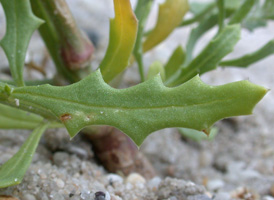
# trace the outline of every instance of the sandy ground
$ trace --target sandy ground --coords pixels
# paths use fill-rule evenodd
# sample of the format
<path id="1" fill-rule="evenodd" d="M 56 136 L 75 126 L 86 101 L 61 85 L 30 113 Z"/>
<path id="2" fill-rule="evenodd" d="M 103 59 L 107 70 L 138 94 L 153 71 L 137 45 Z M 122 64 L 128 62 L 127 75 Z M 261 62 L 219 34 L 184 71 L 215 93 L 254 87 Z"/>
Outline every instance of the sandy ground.
<path id="1" fill-rule="evenodd" d="M 168 129 L 160 131 L 149 136 L 141 147 L 141 151 L 145 153 L 158 171 L 159 176 L 147 181 L 139 175 L 134 175 L 126 177 L 107 173 L 96 161 L 89 145 L 79 137 L 70 143 L 65 130 L 50 130 L 43 138 L 31 165 L 22 184 L 6 189 L 0 190 L 0 195 L 11 195 L 17 197 L 21 200 L 74 199 L 94 199 L 94 194 L 99 191 L 103 191 L 106 195 L 105 199 L 137 199 L 204 200 L 211 199 L 220 200 L 239 199 L 251 200 L 255 199 L 274 200 L 274 136 L 273 132 L 274 126 L 274 93 L 271 89 L 266 96 L 255 109 L 253 115 L 235 118 L 218 122 L 219 133 L 214 141 L 194 142 L 188 139 L 182 139 L 176 129 Z M 114 15 L 111 0 L 84 0 L 80 1 L 68 0 L 69 4 L 80 26 L 90 34 L 98 36 L 98 45 L 93 65 L 95 69 L 99 61 L 103 56 L 108 40 L 108 19 Z M 216 85 L 247 79 L 252 82 L 270 89 L 274 88 L 274 55 L 243 70 L 235 68 L 219 69 L 202 76 L 203 81 L 209 84 Z M 258 29 L 252 33 L 243 30 L 241 40 L 237 45 L 234 52 L 227 57 L 230 58 L 237 57 L 258 48 L 274 37 L 274 23 L 269 23 L 267 27 Z M 165 62 L 174 48 L 179 44 L 185 45 L 187 40 L 190 29 L 178 29 L 163 43 L 145 56 L 146 67 L 155 60 Z M 0 130 L 0 163 L 5 162 L 17 151 L 28 135 L 29 131 L 4 131 Z M 35 34 L 30 46 L 29 59 L 39 60 L 43 54 L 42 42 L 38 38 L 38 34 Z M 214 34 L 216 30 L 212 30 L 201 39 L 197 46 L 196 53 L 201 49 Z M 126 81 L 139 81 L 134 75 L 138 72 L 134 66 L 126 75 Z M 0 38 L 4 33 L 4 19 L 2 10 L 0 10 Z M 148 27 L 153 26 L 157 9 L 156 5 L 151 15 Z M 0 52 L 1 67 L 7 66 L 7 62 L 1 49 Z"/>

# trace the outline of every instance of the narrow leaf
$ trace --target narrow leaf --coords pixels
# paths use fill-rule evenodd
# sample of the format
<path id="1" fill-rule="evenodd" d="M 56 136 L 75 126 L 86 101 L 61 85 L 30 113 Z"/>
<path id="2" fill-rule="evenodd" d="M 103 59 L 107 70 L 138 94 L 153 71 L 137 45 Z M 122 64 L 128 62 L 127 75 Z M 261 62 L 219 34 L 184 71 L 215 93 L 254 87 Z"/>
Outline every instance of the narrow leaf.
<path id="1" fill-rule="evenodd" d="M 198 74 L 202 74 L 208 71 L 215 69 L 220 61 L 224 57 L 233 50 L 234 47 L 240 38 L 240 30 L 241 30 L 239 25 L 230 25 L 225 28 L 220 34 L 207 45 L 204 49 L 187 67 L 183 68 L 178 78 L 177 78 L 170 83 L 167 83 L 167 85 L 178 85 L 185 82 L 193 77 Z"/>
<path id="2" fill-rule="evenodd" d="M 273 55 L 274 53 L 274 40 L 272 40 L 258 50 L 252 53 L 246 55 L 239 58 L 224 61 L 219 64 L 221 66 L 231 66 L 244 67 L 244 68 L 265 58 L 270 55 Z"/>
<path id="3" fill-rule="evenodd" d="M 43 118 L 37 115 L 15 108 L 1 104 L 0 105 L 0 129 L 31 129 L 36 128 L 42 121 L 43 123 Z"/>
<path id="4" fill-rule="evenodd" d="M 248 13 L 247 17 L 243 20 L 242 25 L 243 27 L 248 29 L 248 30 L 252 31 L 257 28 L 261 27 L 265 27 L 267 24 L 268 20 L 274 19 L 274 11 L 273 13 L 274 7 L 274 0 L 266 0 L 264 4 L 262 6 L 261 3 L 262 2 L 258 1 L 255 4 L 255 5 L 252 10 Z"/>
<path id="5" fill-rule="evenodd" d="M 0 105 L 0 129 L 34 129 L 38 126 L 43 122 L 45 122 L 45 119 L 40 116 L 20 109 L 5 105 L 1 104 Z M 63 127 L 63 125 L 57 122 L 53 122 L 48 126 L 51 128 L 58 128 Z M 31 110 L 31 107 L 28 108 Z M 19 103 L 18 100 L 17 103 Z"/>
<path id="6" fill-rule="evenodd" d="M 167 79 L 168 78 L 172 76 L 176 72 L 180 69 L 180 66 L 182 66 L 185 60 L 185 53 L 182 47 L 180 46 L 178 46 L 174 51 L 168 61 L 164 67 L 165 71 L 165 75 Z"/>
<path id="7" fill-rule="evenodd" d="M 32 159 L 39 142 L 42 135 L 47 127 L 47 125 L 41 125 L 40 127 L 36 128 L 19 150 L 13 157 L 1 166 L 0 167 L 0 188 L 3 188 L 19 184 L 22 181 L 25 174 L 28 168 L 31 163 Z"/>
<path id="8" fill-rule="evenodd" d="M 0 0 L 1 3 L 5 12 L 7 22 L 6 33 L 4 37 L 1 41 L 0 44 L 3 48 L 7 56 L 9 63 L 11 72 L 14 80 L 17 86 L 24 86 L 23 73 L 24 63 L 27 49 L 31 36 L 36 29 L 44 22 L 33 15 L 30 4 L 29 0 Z"/>
<path id="9" fill-rule="evenodd" d="M 192 2 L 194 3 L 190 3 L 190 11 L 195 15 L 192 18 L 184 20 L 179 26 L 181 27 L 184 26 L 188 25 L 201 20 L 202 19 L 207 15 L 211 13 L 212 10 L 216 7 L 216 3 L 215 2 L 211 3 L 205 2 L 207 3 L 202 2 L 204 3 Z"/>
<path id="10" fill-rule="evenodd" d="M 186 50 L 186 59 L 185 63 L 189 63 L 192 59 L 192 55 L 197 42 L 198 42 L 199 38 L 200 38 L 209 30 L 215 26 L 218 22 L 218 15 L 216 14 L 214 14 L 207 17 L 203 20 L 201 21 L 197 27 L 193 28 L 191 32 L 187 43 Z"/>
<path id="11" fill-rule="evenodd" d="M 265 88 L 255 85 L 247 81 L 242 81 L 228 84 L 221 86 L 209 86 L 203 83 L 198 76 L 197 76 L 184 84 L 174 88 L 168 88 L 164 86 L 159 75 L 154 78 L 133 87 L 125 89 L 116 89 L 111 87 L 103 81 L 100 71 L 97 70 L 81 81 L 70 86 L 60 87 L 47 85 L 37 86 L 28 86 L 20 88 L 13 88 L 12 92 L 7 93 L 5 87 L 0 86 L 0 100 L 7 102 L 15 106 L 14 99 L 20 100 L 20 107 L 26 109 L 29 107 L 23 105 L 32 105 L 39 109 L 51 111 L 56 117 L 64 123 L 71 137 L 75 136 L 82 128 L 91 125 L 107 125 L 114 126 L 130 136 L 136 144 L 140 145 L 145 138 L 154 131 L 169 127 L 182 127 L 200 130 L 208 130 L 212 125 L 216 121 L 226 117 L 251 114 L 253 108 L 264 95 L 267 91 Z"/>
<path id="12" fill-rule="evenodd" d="M 274 0 L 265 0 L 265 2 L 263 6 L 263 11 L 266 19 L 270 19 L 274 20 L 274 10 L 273 12 L 274 8 Z"/>
<path id="13" fill-rule="evenodd" d="M 184 16 L 188 10 L 189 9 L 188 0 L 166 0 L 165 3 L 161 4 L 159 7 L 158 17 L 157 22 L 155 27 L 148 35 L 143 45 L 143 51 L 145 52 L 151 49 L 166 39 L 181 22 Z"/>
<path id="14" fill-rule="evenodd" d="M 110 26 L 109 43 L 107 51 L 105 56 L 103 60 L 100 65 L 100 68 L 105 81 L 109 82 L 124 70 L 128 65 L 131 54 L 134 47 L 135 42 L 137 34 L 138 23 L 133 11 L 132 10 L 131 5 L 129 0 L 114 0 L 115 18 L 110 20 Z"/>
<path id="15" fill-rule="evenodd" d="M 242 21 L 248 14 L 254 5 L 256 1 L 257 0 L 245 0 L 245 1 L 241 6 L 232 16 L 229 22 L 230 25 L 233 24 L 241 23 Z"/>

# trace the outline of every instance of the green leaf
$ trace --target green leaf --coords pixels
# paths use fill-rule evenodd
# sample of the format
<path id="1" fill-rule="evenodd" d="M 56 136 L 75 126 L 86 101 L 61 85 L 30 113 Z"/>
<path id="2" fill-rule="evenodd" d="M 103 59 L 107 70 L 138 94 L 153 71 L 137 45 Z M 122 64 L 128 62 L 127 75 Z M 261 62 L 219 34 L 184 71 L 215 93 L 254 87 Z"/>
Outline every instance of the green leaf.
<path id="1" fill-rule="evenodd" d="M 204 134 L 204 132 L 191 129 L 184 128 L 180 128 L 178 129 L 179 131 L 182 135 L 183 136 L 197 142 L 199 142 L 203 140 L 208 140 L 210 141 L 214 139 L 218 133 L 218 128 L 214 127 L 210 130 L 210 132 L 208 136 L 205 132 Z"/>
<path id="2" fill-rule="evenodd" d="M 105 56 L 103 60 L 100 65 L 100 68 L 105 81 L 109 82 L 118 75 L 128 66 L 130 57 L 135 44 L 137 33 L 138 23 L 130 4 L 130 0 L 114 0 L 115 18 L 110 20 L 110 26 L 109 43 L 107 51 Z"/>
<path id="3" fill-rule="evenodd" d="M 149 68 L 147 76 L 147 80 L 150 79 L 154 78 L 156 75 L 160 74 L 162 80 L 164 81 L 165 79 L 165 71 L 163 67 L 163 64 L 161 62 L 157 61 L 154 62 L 154 64 L 153 62 Z"/>
<path id="4" fill-rule="evenodd" d="M 185 60 L 185 53 L 182 47 L 180 46 L 178 46 L 174 51 L 168 61 L 164 67 L 165 71 L 165 75 L 167 79 L 168 78 L 175 74 L 175 72 L 177 72 L 183 64 Z"/>
<path id="5" fill-rule="evenodd" d="M 40 124 L 45 121 L 45 119 L 38 115 L 9 106 L 1 104 L 0 105 L 0 129 L 34 129 Z M 63 127 L 63 125 L 59 123 L 55 122 L 52 122 L 49 127 L 52 128 L 58 128 Z"/>
<path id="6" fill-rule="evenodd" d="M 257 28 L 266 26 L 268 21 L 269 20 L 274 19 L 274 11 L 273 13 L 274 7 L 274 0 L 266 0 L 264 4 L 262 5 L 261 6 L 260 1 L 257 1 L 254 7 L 248 15 L 244 20 L 242 24 L 244 28 L 246 28 L 251 31 L 252 31 Z"/>
<path id="7" fill-rule="evenodd" d="M 41 137 L 48 125 L 41 125 L 33 131 L 33 132 L 15 155 L 0 167 L 0 188 L 3 188 L 15 185 L 20 184 L 28 168 L 31 163 L 32 159 L 39 142 Z"/>
<path id="8" fill-rule="evenodd" d="M 248 14 L 254 5 L 256 1 L 257 0 L 245 0 L 245 1 L 241 6 L 232 16 L 229 22 L 230 25 L 233 24 L 241 23 L 242 21 Z"/>
<path id="9" fill-rule="evenodd" d="M 211 13 L 212 10 L 216 7 L 216 3 L 215 2 L 211 3 L 202 3 L 192 2 L 194 3 L 190 3 L 190 11 L 195 15 L 192 18 L 184 20 L 179 26 L 180 27 L 188 25 L 201 20 L 202 19 L 207 15 Z"/>
<path id="10" fill-rule="evenodd" d="M 10 69 L 14 80 L 18 86 L 24 86 L 23 73 L 24 63 L 27 49 L 31 36 L 36 29 L 44 22 L 33 15 L 30 4 L 29 0 L 0 0 L 1 3 L 5 12 L 7 22 L 6 33 L 0 44 L 4 50 L 7 56 L 10 65 Z"/>
<path id="11" fill-rule="evenodd" d="M 230 25 L 223 29 L 223 31 L 207 45 L 204 49 L 189 65 L 182 69 L 181 73 L 174 79 L 176 80 L 170 80 L 166 84 L 168 85 L 175 86 L 185 82 L 193 77 L 198 74 L 202 74 L 208 71 L 215 69 L 220 61 L 224 57 L 233 50 L 234 47 L 240 38 L 240 30 L 241 30 L 239 25 Z"/>
<path id="12" fill-rule="evenodd" d="M 190 7 L 189 9 L 191 13 L 195 14 L 193 15 L 198 15 L 206 10 L 207 10 L 207 8 L 213 5 L 215 5 L 214 7 L 216 7 L 216 3 L 217 2 L 203 2 L 205 1 L 198 2 L 194 1 L 190 1 L 189 3 Z"/>
<path id="13" fill-rule="evenodd" d="M 258 50 L 252 53 L 246 55 L 239 58 L 224 61 L 219 64 L 221 66 L 231 66 L 244 67 L 244 68 L 265 58 L 270 55 L 273 55 L 274 53 L 274 40 L 272 40 Z"/>
<path id="14" fill-rule="evenodd" d="M 225 17 L 225 0 L 217 0 L 217 5 L 219 13 L 218 14 L 218 21 L 219 29 L 218 33 L 219 33 L 223 30 Z"/>
<path id="15" fill-rule="evenodd" d="M 141 79 L 142 83 L 143 82 L 145 78 L 144 79 L 143 53 L 142 45 L 144 32 L 144 28 L 147 20 L 147 18 L 151 9 L 152 3 L 154 1 L 150 0 L 138 0 L 137 5 L 135 10 L 135 14 L 138 20 L 139 20 L 138 27 L 138 32 L 136 41 L 135 46 L 133 52 L 135 58 L 137 62 Z"/>
<path id="16" fill-rule="evenodd" d="M 161 4 L 159 7 L 158 17 L 156 25 L 152 31 L 148 34 L 146 39 L 143 45 L 143 51 L 146 52 L 154 47 L 166 39 L 181 22 L 184 16 L 187 12 L 189 8 L 188 1 L 189 0 L 166 0 L 165 3 Z"/>
<path id="17" fill-rule="evenodd" d="M 186 59 L 185 63 L 189 63 L 192 59 L 192 56 L 195 46 L 199 39 L 200 38 L 209 30 L 215 26 L 218 22 L 218 15 L 216 14 L 212 14 L 201 21 L 197 27 L 192 29 L 190 36 L 187 43 L 186 50 Z"/>
<path id="18" fill-rule="evenodd" d="M 198 76 L 194 78 L 182 85 L 174 88 L 168 88 L 164 86 L 159 75 L 154 78 L 133 87 L 125 89 L 116 89 L 111 87 L 103 81 L 100 71 L 98 70 L 77 83 L 68 86 L 60 87 L 47 85 L 35 86 L 29 86 L 18 88 L 12 88 L 11 92 L 7 93 L 7 87 L 0 83 L 0 100 L 15 106 L 14 99 L 19 99 L 21 108 L 28 109 L 29 104 L 36 108 L 35 111 L 42 110 L 47 110 L 52 112 L 56 117 L 64 123 L 71 137 L 75 136 L 82 128 L 92 125 L 107 125 L 114 126 L 130 136 L 137 145 L 140 145 L 147 136 L 154 131 L 169 127 L 182 127 L 200 130 L 206 130 L 210 128 L 214 122 L 223 118 L 234 116 L 251 114 L 254 106 L 267 92 L 265 88 L 255 85 L 247 81 L 242 81 L 228 84 L 221 86 L 209 86 L 203 83 Z"/>
<path id="19" fill-rule="evenodd" d="M 239 9 L 241 5 L 241 1 L 239 0 L 225 0 L 225 7 L 227 11 L 232 12 L 233 12 Z"/>
<path id="20" fill-rule="evenodd" d="M 266 19 L 270 19 L 274 20 L 274 0 L 265 0 L 265 2 L 263 6 L 263 12 L 265 16 Z"/>
<path id="21" fill-rule="evenodd" d="M 15 108 L 1 104 L 0 105 L 0 129 L 31 129 L 36 128 L 42 121 L 43 123 L 43 118 L 37 115 Z"/>

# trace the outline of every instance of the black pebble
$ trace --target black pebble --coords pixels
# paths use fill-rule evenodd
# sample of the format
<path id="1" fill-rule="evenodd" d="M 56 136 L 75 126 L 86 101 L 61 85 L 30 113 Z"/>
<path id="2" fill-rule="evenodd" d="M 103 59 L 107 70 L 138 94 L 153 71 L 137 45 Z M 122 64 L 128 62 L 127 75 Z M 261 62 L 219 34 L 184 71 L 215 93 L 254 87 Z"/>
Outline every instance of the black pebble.
<path id="1" fill-rule="evenodd" d="M 95 200 L 105 200 L 105 196 L 106 196 L 104 192 L 100 191 L 98 192 L 96 192 L 95 195 Z"/>

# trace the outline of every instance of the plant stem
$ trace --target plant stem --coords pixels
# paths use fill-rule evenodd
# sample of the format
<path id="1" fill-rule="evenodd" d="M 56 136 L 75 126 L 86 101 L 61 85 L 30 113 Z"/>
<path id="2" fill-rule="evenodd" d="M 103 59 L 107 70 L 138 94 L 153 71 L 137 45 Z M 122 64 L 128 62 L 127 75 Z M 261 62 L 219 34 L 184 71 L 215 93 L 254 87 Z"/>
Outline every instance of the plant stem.
<path id="1" fill-rule="evenodd" d="M 75 22 L 73 18 L 65 1 L 63 0 L 48 1 L 46 0 L 31 0 L 32 5 L 34 13 L 39 17 L 43 19 L 46 23 L 42 25 L 39 29 L 40 34 L 42 37 L 48 49 L 60 75 L 64 76 L 71 83 L 79 81 L 81 78 L 81 69 L 89 61 L 93 51 L 93 45 L 84 34 L 80 31 Z"/>
<path id="2" fill-rule="evenodd" d="M 141 81 L 142 83 L 145 79 L 144 71 L 143 58 L 142 39 L 143 39 L 144 29 L 147 19 L 149 13 L 152 5 L 153 0 L 139 0 L 136 7 L 135 12 L 135 14 L 137 18 L 139 21 L 137 37 L 135 45 L 133 52 L 134 55 L 138 65 Z"/>
<path id="3" fill-rule="evenodd" d="M 206 16 L 211 11 L 216 7 L 216 3 L 214 2 L 210 4 L 205 8 L 205 9 L 196 15 L 194 17 L 183 21 L 179 26 L 180 27 L 186 26 L 196 22 L 200 20 Z"/>
<path id="4" fill-rule="evenodd" d="M 124 175 L 128 175 L 133 172 L 137 172 L 141 174 L 146 178 L 149 179 L 155 176 L 156 174 L 154 169 L 150 163 L 143 154 L 139 151 L 137 147 L 129 137 L 117 129 L 112 127 L 102 126 L 95 129 L 93 127 L 93 131 L 89 129 L 86 135 L 91 142 L 97 157 L 106 169 L 111 172 L 118 173 L 120 172 Z M 95 131 L 95 134 L 92 132 Z"/>

